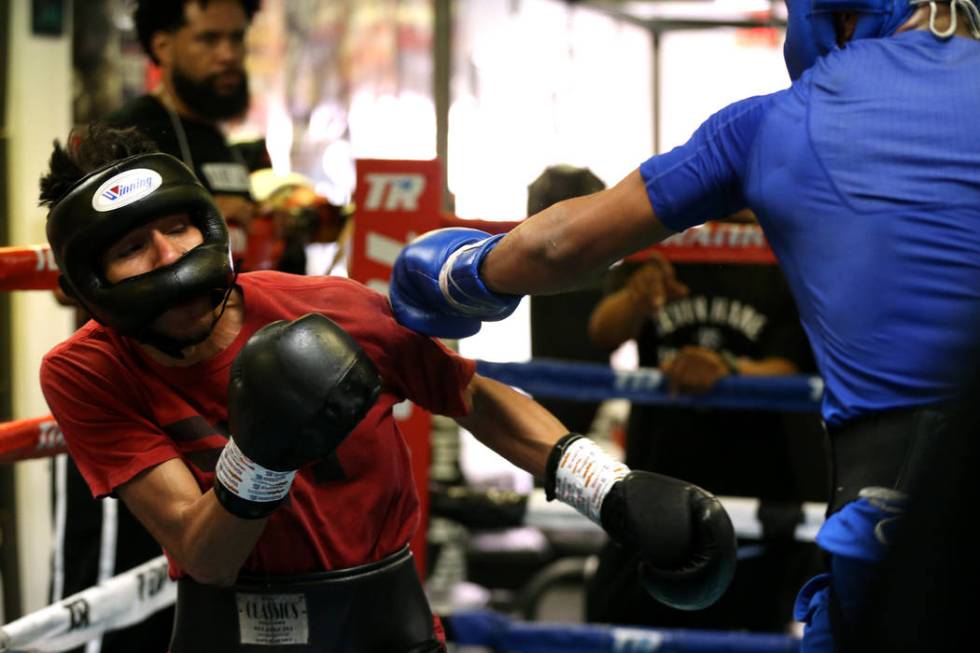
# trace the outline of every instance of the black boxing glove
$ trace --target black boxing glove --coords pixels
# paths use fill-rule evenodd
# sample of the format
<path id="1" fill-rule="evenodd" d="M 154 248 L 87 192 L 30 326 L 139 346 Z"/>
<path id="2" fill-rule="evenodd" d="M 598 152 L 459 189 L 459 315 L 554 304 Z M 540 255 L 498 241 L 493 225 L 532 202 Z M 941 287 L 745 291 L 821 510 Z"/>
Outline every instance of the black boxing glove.
<path id="1" fill-rule="evenodd" d="M 642 560 L 639 571 L 641 581 L 649 594 L 662 603 L 681 610 L 695 610 L 707 607 L 717 601 L 728 587 L 734 574 L 737 545 L 733 527 L 727 512 L 713 495 L 694 485 L 674 478 L 643 471 L 633 471 L 604 452 L 592 441 L 577 434 L 568 434 L 557 442 L 548 459 L 545 482 L 547 500 L 560 499 L 603 527 L 613 540 L 638 552 Z"/>
<path id="2" fill-rule="evenodd" d="M 232 436 L 217 462 L 214 490 L 220 503 L 234 515 L 248 519 L 266 517 L 285 499 L 297 470 L 303 465 L 329 456 L 371 409 L 381 389 L 381 382 L 374 365 L 349 334 L 325 316 L 311 313 L 291 322 L 277 321 L 262 327 L 246 342 L 233 363 L 228 391 L 229 426 Z"/>

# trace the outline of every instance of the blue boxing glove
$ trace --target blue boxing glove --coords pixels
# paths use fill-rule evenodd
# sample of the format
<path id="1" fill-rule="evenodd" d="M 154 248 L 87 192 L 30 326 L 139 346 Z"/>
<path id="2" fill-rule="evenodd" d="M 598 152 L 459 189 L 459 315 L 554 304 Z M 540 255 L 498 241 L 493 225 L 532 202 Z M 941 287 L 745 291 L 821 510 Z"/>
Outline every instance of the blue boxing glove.
<path id="1" fill-rule="evenodd" d="M 479 268 L 484 258 L 504 235 L 491 236 L 483 231 L 466 228 L 444 228 L 424 234 L 405 247 L 395 262 L 391 278 L 390 299 L 394 314 L 399 323 L 423 334 L 439 337 L 460 338 L 472 335 L 479 331 L 482 322 L 502 320 L 511 314 L 520 302 L 521 296 L 499 294 L 488 289 L 479 276 Z"/>

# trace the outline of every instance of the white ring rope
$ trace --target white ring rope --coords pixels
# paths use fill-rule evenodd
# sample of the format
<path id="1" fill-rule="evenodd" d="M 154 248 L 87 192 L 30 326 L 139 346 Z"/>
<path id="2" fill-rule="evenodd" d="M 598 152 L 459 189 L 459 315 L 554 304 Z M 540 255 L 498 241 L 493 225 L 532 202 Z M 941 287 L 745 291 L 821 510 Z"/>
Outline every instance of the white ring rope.
<path id="1" fill-rule="evenodd" d="M 0 651 L 62 651 L 82 644 L 108 631 L 143 621 L 154 613 L 174 603 L 176 599 L 176 584 L 167 576 L 167 560 L 160 556 L 120 575 L 25 616 L 0 628 Z M 547 502 L 542 490 L 537 490 L 529 496 L 525 520 L 527 525 L 547 530 L 569 532 L 597 531 L 601 528 L 572 508 L 558 502 Z M 754 498 L 718 497 L 731 517 L 737 536 L 755 540 L 762 536 L 762 524 L 758 517 L 760 501 Z M 798 541 L 813 541 L 822 522 L 826 504 L 805 502 L 802 506 L 803 519 L 796 525 L 795 536 Z"/>
<path id="2" fill-rule="evenodd" d="M 176 599 L 176 584 L 168 578 L 168 563 L 163 555 L 112 578 L 18 619 L 0 628 L 0 651 L 62 651 L 81 645 L 109 630 L 113 630 L 144 620 L 154 613 L 174 603 Z"/>

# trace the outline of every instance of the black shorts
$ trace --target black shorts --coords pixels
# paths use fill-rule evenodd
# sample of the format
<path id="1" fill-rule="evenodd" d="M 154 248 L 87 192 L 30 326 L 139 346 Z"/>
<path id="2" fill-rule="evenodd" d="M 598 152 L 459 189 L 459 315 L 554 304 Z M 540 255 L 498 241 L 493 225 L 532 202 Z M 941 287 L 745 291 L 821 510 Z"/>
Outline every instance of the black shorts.
<path id="1" fill-rule="evenodd" d="M 446 650 L 435 636 L 433 618 L 408 547 L 377 562 L 354 568 L 286 578 L 240 578 L 236 585 L 226 588 L 199 584 L 188 578 L 179 580 L 175 627 L 171 645 L 172 653 L 252 652 L 258 653 L 437 653 Z"/>
<path id="2" fill-rule="evenodd" d="M 827 514 L 835 512 L 848 503 L 855 500 L 862 488 L 875 486 L 907 491 L 922 472 L 925 461 L 948 431 L 953 417 L 953 407 L 945 405 L 932 406 L 889 411 L 861 418 L 840 427 L 828 428 L 832 459 L 832 494 Z"/>

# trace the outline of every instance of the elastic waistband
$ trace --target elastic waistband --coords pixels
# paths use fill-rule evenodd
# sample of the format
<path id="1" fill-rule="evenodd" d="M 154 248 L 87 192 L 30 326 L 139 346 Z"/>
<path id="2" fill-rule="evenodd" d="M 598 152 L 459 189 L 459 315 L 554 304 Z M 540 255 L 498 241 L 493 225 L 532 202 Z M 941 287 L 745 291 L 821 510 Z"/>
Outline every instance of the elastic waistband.
<path id="1" fill-rule="evenodd" d="M 918 406 L 885 410 L 852 419 L 842 424 L 827 427 L 828 434 L 833 438 L 847 437 L 852 434 L 866 432 L 870 430 L 891 429 L 900 428 L 905 429 L 914 428 L 916 421 L 924 419 L 934 419 L 940 416 L 946 417 L 955 409 L 955 404 L 946 402 Z"/>
<path id="2" fill-rule="evenodd" d="M 354 582 L 385 574 L 402 565 L 412 563 L 413 556 L 407 545 L 401 549 L 377 561 L 361 565 L 336 570 L 284 576 L 260 576 L 241 573 L 232 590 L 260 591 L 265 587 L 278 589 L 283 588 L 300 590 L 314 587 Z"/>
<path id="3" fill-rule="evenodd" d="M 827 513 L 833 513 L 857 498 L 861 488 L 882 487 L 905 491 L 928 464 L 934 449 L 946 436 L 952 417 L 952 408 L 948 403 L 882 412 L 828 430 L 831 448 L 833 480 L 832 497 Z"/>

